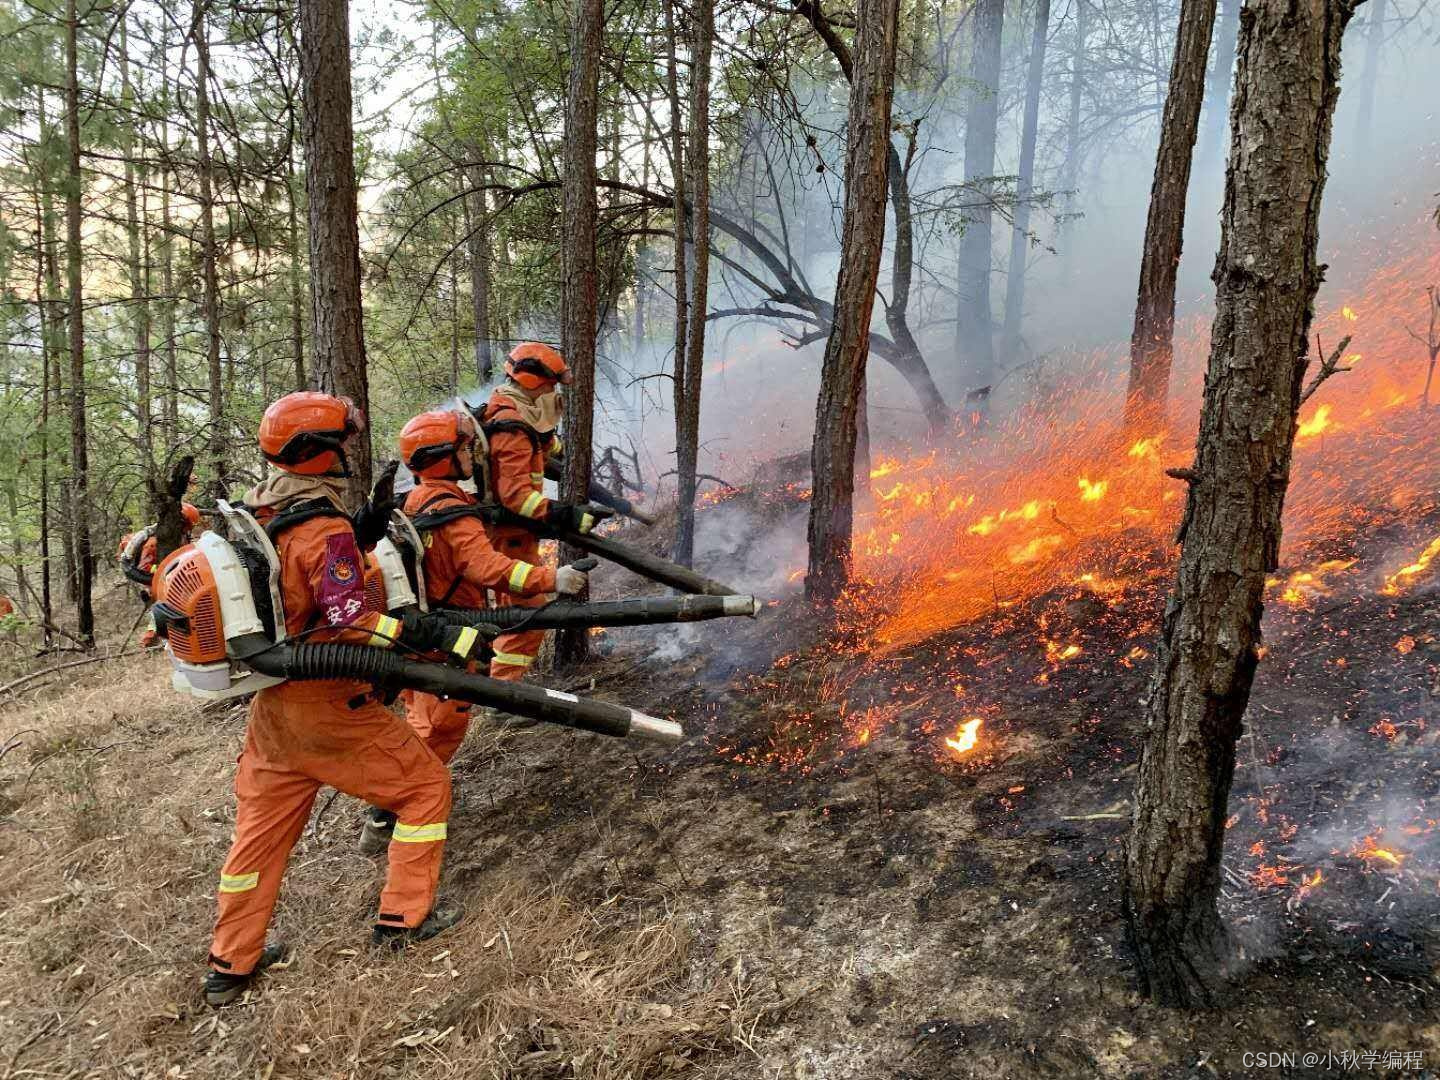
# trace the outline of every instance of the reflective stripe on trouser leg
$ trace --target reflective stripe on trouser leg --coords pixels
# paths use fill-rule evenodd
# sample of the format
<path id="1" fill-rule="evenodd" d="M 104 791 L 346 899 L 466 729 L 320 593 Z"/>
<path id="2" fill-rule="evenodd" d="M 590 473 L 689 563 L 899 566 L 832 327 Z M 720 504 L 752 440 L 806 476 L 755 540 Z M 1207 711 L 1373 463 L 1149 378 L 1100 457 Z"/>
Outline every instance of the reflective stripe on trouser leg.
<path id="1" fill-rule="evenodd" d="M 249 737 L 235 778 L 238 803 L 234 840 L 216 888 L 218 913 L 210 953 L 221 962 L 211 966 L 236 975 L 252 971 L 264 947 L 266 933 L 291 849 L 305 828 L 320 783 L 310 777 L 261 765 Z"/>
<path id="2" fill-rule="evenodd" d="M 471 717 L 471 704 L 451 699 L 443 700 L 435 696 L 407 690 L 403 695 L 407 721 L 432 752 L 444 763 L 448 763 L 465 739 Z"/>
<path id="3" fill-rule="evenodd" d="M 545 631 L 524 631 L 519 633 L 502 634 L 495 639 L 493 646 L 494 655 L 490 668 L 490 677 L 506 681 L 519 681 L 532 667 L 544 639 Z"/>

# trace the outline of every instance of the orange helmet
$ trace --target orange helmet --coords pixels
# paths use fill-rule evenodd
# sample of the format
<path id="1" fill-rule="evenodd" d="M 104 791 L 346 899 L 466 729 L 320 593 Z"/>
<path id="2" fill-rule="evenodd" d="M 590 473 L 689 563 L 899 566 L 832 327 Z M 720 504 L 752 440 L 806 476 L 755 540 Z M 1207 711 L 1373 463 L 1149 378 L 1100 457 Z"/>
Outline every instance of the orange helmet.
<path id="1" fill-rule="evenodd" d="M 187 529 L 192 529 L 199 525 L 201 521 L 201 513 L 197 507 L 187 502 L 182 502 L 181 509 L 183 518 L 186 524 Z"/>
<path id="2" fill-rule="evenodd" d="M 284 471 L 301 475 L 349 476 L 351 471 L 342 446 L 351 435 L 365 428 L 364 417 L 350 399 L 312 391 L 290 393 L 271 404 L 264 414 L 259 431 L 259 442 L 264 458 Z"/>
<path id="3" fill-rule="evenodd" d="M 458 410 L 436 410 L 423 413 L 411 419 L 402 430 L 399 440 L 399 449 L 404 463 L 416 476 L 437 479 L 458 478 L 464 475 L 456 456 L 460 450 L 474 443 L 476 436 L 474 421 L 468 414 Z"/>
<path id="4" fill-rule="evenodd" d="M 573 377 L 559 352 L 547 345 L 536 342 L 523 342 L 515 347 L 510 353 L 504 368 L 506 375 L 521 386 L 530 391 L 544 390 L 556 383 L 570 384 Z"/>

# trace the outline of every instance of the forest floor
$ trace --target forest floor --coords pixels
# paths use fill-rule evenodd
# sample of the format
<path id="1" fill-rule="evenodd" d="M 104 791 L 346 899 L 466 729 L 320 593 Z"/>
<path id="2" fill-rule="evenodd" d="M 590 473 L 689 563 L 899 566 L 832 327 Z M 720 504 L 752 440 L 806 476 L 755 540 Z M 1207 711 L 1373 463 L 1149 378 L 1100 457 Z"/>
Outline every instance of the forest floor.
<path id="1" fill-rule="evenodd" d="M 1150 1006 L 1137 994 L 1119 906 L 1120 854 L 1139 747 L 1139 715 L 1165 574 L 1162 568 L 1117 598 L 1054 593 L 880 661 L 813 636 L 792 598 L 752 621 L 605 635 L 607 654 L 563 685 L 684 721 L 688 740 L 670 750 L 545 727 L 500 731 L 477 723 L 454 765 L 456 795 L 442 889 L 469 909 L 464 927 L 402 959 L 374 959 L 362 945 L 379 885 L 378 864 L 354 853 L 359 805 L 323 797 L 293 857 L 275 931 L 298 947 L 293 965 L 265 976 L 241 1005 L 216 1013 L 201 1004 L 198 982 L 233 813 L 232 774 L 245 720 L 241 708 L 203 709 L 171 693 L 162 655 L 85 666 L 17 689 L 0 704 L 0 898 L 0 1077 L 131 1076 L 698 1077 L 935 1080 L 952 1077 L 1300 1077 L 1440 1070 L 1440 773 L 1436 767 L 1440 592 L 1380 596 L 1373 556 L 1273 608 L 1232 801 L 1223 905 L 1244 946 L 1245 964 L 1223 1006 L 1194 1015 Z M 942 741 L 968 715 L 984 718 L 976 748 L 958 757 Z M 1373 551 L 1414 545 L 1410 535 L 1366 540 Z M 1290 1054 L 1285 1064 L 1260 1068 L 1256 1054 Z M 116 596 L 109 622 L 130 623 Z"/>

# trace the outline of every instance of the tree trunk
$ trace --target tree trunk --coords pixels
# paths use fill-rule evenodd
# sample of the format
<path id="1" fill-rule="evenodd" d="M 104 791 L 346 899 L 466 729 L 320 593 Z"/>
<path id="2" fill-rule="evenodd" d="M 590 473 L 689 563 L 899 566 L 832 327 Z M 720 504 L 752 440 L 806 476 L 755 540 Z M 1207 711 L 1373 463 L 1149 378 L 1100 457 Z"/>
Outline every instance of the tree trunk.
<path id="1" fill-rule="evenodd" d="M 467 217 L 468 254 L 471 283 L 471 303 L 474 328 L 474 358 L 477 380 L 482 387 L 492 380 L 494 372 L 494 360 L 491 338 L 490 315 L 490 256 L 489 211 L 483 186 L 485 175 L 478 166 L 472 166 L 468 171 L 470 193 L 465 200 Z"/>
<path id="2" fill-rule="evenodd" d="M 300 6 L 303 143 L 305 151 L 309 238 L 313 382 L 322 391 L 348 397 L 369 416 L 368 380 L 363 335 L 357 195 L 353 153 L 354 146 L 347 0 L 303 0 Z M 371 473 L 371 443 L 368 425 L 356 441 L 348 487 L 351 506 L 358 505 L 368 495 Z"/>
<path id="3" fill-rule="evenodd" d="M 68 154 L 66 204 L 69 355 L 70 359 L 71 527 L 74 536 L 78 638 L 87 646 L 93 645 L 94 621 L 92 602 L 93 570 L 90 525 L 82 259 L 82 190 L 78 71 L 78 43 L 79 23 L 76 0 L 67 0 L 65 38 L 66 60 L 66 125 Z"/>
<path id="4" fill-rule="evenodd" d="M 1359 101 L 1356 116 L 1357 123 L 1355 144 L 1359 155 L 1363 156 L 1370 151 L 1374 114 L 1374 106 L 1387 14 L 1388 0 L 1373 0 L 1366 26 L 1366 55 L 1359 88 Z"/>
<path id="5" fill-rule="evenodd" d="M 46 216 L 41 200 L 36 198 L 36 294 L 42 365 L 39 442 L 40 534 L 41 609 L 44 646 L 48 648 L 51 642 L 54 622 L 52 587 L 50 536 L 50 411 L 52 348 L 52 317 L 53 295 L 48 285 L 46 270 L 48 259 L 48 230 Z M 46 135 L 42 88 L 37 95 L 40 99 L 40 142 L 44 143 Z M 35 177 L 36 187 L 44 184 L 44 177 L 37 171 Z"/>
<path id="6" fill-rule="evenodd" d="M 1186 203 L 1195 140 L 1204 94 L 1206 67 L 1215 16 L 1215 0 L 1182 0 L 1178 34 L 1165 106 L 1150 199 L 1131 346 L 1131 359 L 1125 411 L 1127 428 L 1163 426 L 1172 356 L 1176 281 L 1183 240 Z"/>
<path id="7" fill-rule="evenodd" d="M 1229 111 L 1229 101 L 1238 35 L 1241 0 L 1222 0 L 1218 20 L 1212 60 L 1206 90 L 1204 127 L 1198 152 L 1198 160 L 1202 168 L 1224 164 L 1220 159 L 1225 147 L 1224 139 Z"/>
<path id="8" fill-rule="evenodd" d="M 225 385 L 221 359 L 221 344 L 217 247 L 214 222 L 214 170 L 210 147 L 208 11 L 209 0 L 194 0 L 192 7 L 191 37 L 197 57 L 195 112 L 198 155 L 199 204 L 202 246 L 201 257 L 203 280 L 202 309 L 205 326 L 208 385 L 208 456 L 210 460 L 212 494 L 217 499 L 228 497 L 228 454 L 225 436 Z"/>
<path id="9" fill-rule="evenodd" d="M 972 15 L 974 26 L 970 72 L 971 88 L 966 120 L 965 147 L 966 197 L 976 204 L 964 211 L 964 228 L 959 245 L 957 291 L 957 359 L 964 366 L 968 360 L 969 380 L 974 389 L 989 386 L 995 377 L 990 282 L 992 263 L 992 199 L 1001 58 L 1004 0 L 978 0 Z"/>
<path id="10" fill-rule="evenodd" d="M 162 46 L 159 59 L 161 68 L 161 115 L 160 148 L 162 160 L 161 185 L 161 286 L 164 296 L 161 312 L 161 331 L 164 348 L 165 381 L 163 410 L 167 455 L 179 442 L 179 392 L 178 347 L 175 315 L 178 301 L 175 293 L 173 225 L 171 203 L 172 172 L 170 163 L 169 116 L 172 105 L 168 61 L 168 35 L 162 30 Z"/>
<path id="11" fill-rule="evenodd" d="M 290 120 L 290 140 L 286 166 L 287 208 L 287 247 L 290 327 L 290 348 L 293 364 L 294 389 L 299 391 L 307 388 L 304 333 L 305 315 L 305 302 L 301 279 L 302 273 L 302 260 L 299 221 L 299 189 L 294 160 L 294 149 L 296 138 L 293 111 Z"/>
<path id="12" fill-rule="evenodd" d="M 137 430 L 141 470 L 148 490 L 153 482 L 154 466 L 153 425 L 151 391 L 151 332 L 148 234 L 142 251 L 141 229 L 144 210 L 137 189 L 134 147 L 135 120 L 128 117 L 122 124 L 125 165 L 124 178 L 128 251 L 128 271 L 134 330 Z M 134 114 L 135 96 L 131 85 L 127 27 L 129 11 L 120 15 L 120 62 L 122 86 L 121 99 L 126 112 Z"/>
<path id="13" fill-rule="evenodd" d="M 670 163 L 674 201 L 673 218 L 673 285 L 674 301 L 672 391 L 677 433 L 679 427 L 681 388 L 683 384 L 688 330 L 687 219 L 689 211 L 685 183 L 683 125 L 679 87 L 677 54 L 679 46 L 674 0 L 664 0 L 663 6 L 667 48 L 666 84 L 670 115 Z"/>
<path id="14" fill-rule="evenodd" d="M 564 211 L 564 311 L 562 349 L 574 378 L 565 395 L 565 473 L 561 498 L 570 503 L 586 502 L 591 478 L 597 300 L 596 217 L 596 169 L 598 85 L 603 26 L 602 0 L 580 0 L 575 4 L 569 52 L 570 66 L 566 107 L 563 193 Z M 588 658 L 588 632 L 582 628 L 557 633 L 556 662 L 563 667 L 578 664 Z M 561 549 L 561 560 L 572 561 L 583 553 L 565 544 Z"/>
<path id="15" fill-rule="evenodd" d="M 916 144 L 916 134 L 913 124 L 907 133 L 908 145 L 906 158 L 902 160 L 892 144 L 887 155 L 890 197 L 895 219 L 895 233 L 890 302 L 885 308 L 885 318 L 898 354 L 891 362 L 904 377 L 919 401 L 931 435 L 939 436 L 947 429 L 950 411 L 933 378 L 908 323 L 908 314 L 914 271 L 914 239 L 913 204 L 908 179 Z"/>
<path id="16" fill-rule="evenodd" d="M 1342 33 L 1354 9 L 1353 0 L 1246 0 L 1242 21 L 1221 241 L 1215 269 L 1217 303 L 1196 454 L 1182 530 L 1183 545 L 1175 587 L 1167 605 L 1146 712 L 1148 728 L 1127 855 L 1124 902 L 1144 991 L 1163 1002 L 1194 1006 L 1213 999 L 1231 955 L 1228 936 L 1217 911 L 1225 823 L 1237 742 L 1254 675 L 1265 578 L 1277 566 L 1283 505 L 1306 366 L 1313 300 L 1324 270 L 1315 260 L 1318 222 L 1338 82 Z"/>
<path id="17" fill-rule="evenodd" d="M 47 381 L 50 395 L 47 399 L 47 426 L 51 417 L 59 417 L 64 406 L 62 360 L 66 352 L 62 312 L 66 307 L 62 295 L 57 253 L 58 240 L 56 217 L 51 185 L 42 178 L 40 185 L 41 197 L 42 251 L 49 316 Z M 70 526 L 71 516 L 68 451 L 63 439 L 56 447 L 60 475 L 66 477 L 61 497 L 52 506 L 59 531 L 66 596 L 72 604 L 78 602 L 78 576 L 75 560 L 74 534 Z M 45 92 L 38 92 L 38 119 L 41 133 L 49 130 Z"/>
<path id="18" fill-rule="evenodd" d="M 1061 243 L 1076 212 L 1078 179 L 1081 153 L 1081 111 L 1085 78 L 1086 45 L 1088 30 L 1088 0 L 1075 0 L 1076 10 L 1075 44 L 1071 59 L 1067 126 L 1066 131 L 1066 151 L 1060 184 L 1064 200 L 1064 209 L 1056 240 Z M 1063 277 L 1068 280 L 1074 268 L 1073 251 L 1066 247 L 1062 267 Z"/>
<path id="19" fill-rule="evenodd" d="M 1040 94 L 1042 87 L 1050 5 L 1049 0 L 1036 0 L 1022 129 L 1021 148 L 1017 179 L 1017 202 L 1014 213 L 1011 248 L 1007 269 L 1007 282 L 1003 342 L 1003 354 L 1007 364 L 1013 364 L 1017 358 L 1024 301 L 1027 256 L 1030 248 L 1029 228 Z"/>
<path id="20" fill-rule="evenodd" d="M 857 7 L 854 68 L 850 96 L 841 261 L 836 290 L 833 321 L 823 360 L 812 451 L 813 494 L 808 525 L 809 555 L 806 595 L 813 604 L 832 605 L 848 581 L 852 550 L 853 499 L 858 407 L 868 349 L 875 290 L 884 243 L 892 104 L 898 29 L 898 0 L 862 0 Z"/>
<path id="21" fill-rule="evenodd" d="M 694 0 L 692 17 L 690 108 L 689 187 L 692 215 L 694 263 L 688 314 L 687 350 L 682 379 L 677 369 L 676 387 L 677 521 L 673 561 L 688 568 L 693 562 L 700 412 L 708 295 L 708 271 L 710 244 L 709 205 L 710 201 L 709 166 L 711 56 L 714 30 L 714 0 Z"/>

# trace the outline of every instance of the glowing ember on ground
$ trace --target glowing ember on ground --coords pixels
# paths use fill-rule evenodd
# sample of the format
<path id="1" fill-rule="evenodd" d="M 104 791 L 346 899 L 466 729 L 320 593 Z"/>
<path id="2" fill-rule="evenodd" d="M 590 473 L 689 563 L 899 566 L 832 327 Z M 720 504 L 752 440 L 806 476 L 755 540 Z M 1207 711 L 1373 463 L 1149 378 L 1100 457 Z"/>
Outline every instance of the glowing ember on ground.
<path id="1" fill-rule="evenodd" d="M 1072 644 L 1064 644 L 1052 641 L 1045 641 L 1046 661 L 1053 663 L 1063 662 L 1079 655 L 1083 651 L 1080 645 Z"/>
<path id="2" fill-rule="evenodd" d="M 945 745 L 957 756 L 963 755 L 974 748 L 977 743 L 979 729 L 982 724 L 982 718 L 970 718 L 963 722 L 953 736 L 947 737 L 944 741 Z"/>
<path id="3" fill-rule="evenodd" d="M 1272 865 L 1260 865 L 1250 876 L 1251 882 L 1258 888 L 1276 888 L 1290 884 L 1290 880 L 1286 875 L 1290 868 Z"/>
<path id="4" fill-rule="evenodd" d="M 1410 635 L 1404 635 L 1396 642 L 1395 647 L 1396 651 L 1402 655 L 1406 655 L 1413 651 L 1416 645 L 1416 639 Z"/>
<path id="5" fill-rule="evenodd" d="M 1414 578 L 1424 573 L 1440 552 L 1440 536 L 1436 536 L 1423 551 L 1414 563 L 1404 567 L 1387 577 L 1381 592 L 1387 595 L 1397 595 L 1402 591 L 1402 587 L 1407 587 L 1412 584 Z"/>

